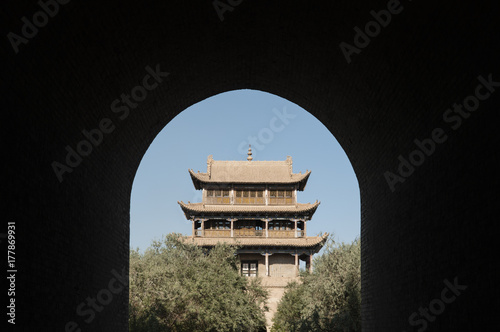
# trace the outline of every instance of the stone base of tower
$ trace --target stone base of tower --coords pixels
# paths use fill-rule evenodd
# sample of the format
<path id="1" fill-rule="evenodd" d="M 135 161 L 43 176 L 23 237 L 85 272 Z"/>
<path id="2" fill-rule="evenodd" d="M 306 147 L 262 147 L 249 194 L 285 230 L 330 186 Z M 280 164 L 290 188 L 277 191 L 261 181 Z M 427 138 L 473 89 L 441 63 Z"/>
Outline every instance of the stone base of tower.
<path id="1" fill-rule="evenodd" d="M 265 313 L 266 319 L 267 331 L 270 331 L 272 326 L 272 319 L 277 310 L 278 304 L 284 294 L 286 285 L 291 282 L 301 280 L 297 277 L 275 277 L 270 276 L 266 277 L 262 277 L 262 285 L 269 293 L 268 303 L 269 311 Z"/>

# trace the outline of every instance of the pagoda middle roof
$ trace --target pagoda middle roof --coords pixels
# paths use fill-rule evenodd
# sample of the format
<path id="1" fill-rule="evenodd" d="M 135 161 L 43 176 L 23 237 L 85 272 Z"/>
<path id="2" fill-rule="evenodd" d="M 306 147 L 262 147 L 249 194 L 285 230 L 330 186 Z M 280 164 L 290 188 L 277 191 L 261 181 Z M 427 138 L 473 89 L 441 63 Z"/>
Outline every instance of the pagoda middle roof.
<path id="1" fill-rule="evenodd" d="M 320 203 L 319 201 L 312 203 L 299 203 L 291 205 L 244 205 L 222 204 L 188 203 L 186 203 L 182 202 L 178 202 L 185 214 L 189 215 L 211 214 L 234 214 L 238 213 L 243 214 L 253 214 L 257 213 L 268 214 L 276 213 L 299 214 L 308 214 L 312 215 L 316 210 Z"/>
<path id="2" fill-rule="evenodd" d="M 299 190 L 304 190 L 306 183 L 311 171 L 307 171 L 304 173 L 292 173 L 292 158 L 288 156 L 286 160 L 276 161 L 257 161 L 253 160 L 239 161 L 222 161 L 214 160 L 210 154 L 207 159 L 207 173 L 196 172 L 189 170 L 193 183 L 196 189 L 201 189 L 205 183 L 222 184 L 299 184 Z"/>

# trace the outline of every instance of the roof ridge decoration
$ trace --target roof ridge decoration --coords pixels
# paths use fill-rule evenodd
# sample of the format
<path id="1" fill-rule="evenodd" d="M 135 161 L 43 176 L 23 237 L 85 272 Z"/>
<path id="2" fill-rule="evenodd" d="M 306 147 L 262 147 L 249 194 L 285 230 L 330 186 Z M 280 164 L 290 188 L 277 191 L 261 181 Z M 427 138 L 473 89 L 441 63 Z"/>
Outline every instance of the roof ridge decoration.
<path id="1" fill-rule="evenodd" d="M 211 170 L 213 162 L 214 162 L 213 155 L 209 155 L 207 158 L 207 173 L 210 180 L 211 178 Z"/>
<path id="2" fill-rule="evenodd" d="M 285 161 L 289 166 L 289 170 L 290 178 L 292 178 L 293 171 L 292 166 L 293 168 L 292 164 L 293 166 L 293 161 L 291 156 L 287 156 Z"/>

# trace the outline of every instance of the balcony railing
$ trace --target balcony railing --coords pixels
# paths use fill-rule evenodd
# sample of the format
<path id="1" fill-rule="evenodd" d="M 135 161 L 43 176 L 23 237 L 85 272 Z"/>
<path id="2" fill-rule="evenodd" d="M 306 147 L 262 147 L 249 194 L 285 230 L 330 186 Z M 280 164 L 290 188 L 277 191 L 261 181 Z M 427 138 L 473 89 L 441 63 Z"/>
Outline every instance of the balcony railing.
<path id="1" fill-rule="evenodd" d="M 222 230 L 214 230 L 210 229 L 204 231 L 204 236 L 207 237 L 230 237 L 231 235 L 231 231 L 226 229 Z"/>
<path id="2" fill-rule="evenodd" d="M 291 238 L 295 237 L 295 230 L 268 230 L 268 236 L 270 237 L 287 238 Z M 304 235 L 304 231 L 300 230 L 297 230 L 297 237 L 303 237 Z"/>
<path id="3" fill-rule="evenodd" d="M 260 237 L 265 236 L 265 232 L 264 230 L 260 230 L 250 229 L 242 228 L 244 229 L 234 229 L 233 232 L 233 236 L 236 237 L 247 237 L 245 236 L 254 237 Z"/>
<path id="4" fill-rule="evenodd" d="M 233 229 L 233 237 L 266 237 L 266 230 L 245 229 Z M 202 230 L 198 229 L 195 232 L 195 236 L 200 237 L 202 236 L 207 237 L 231 237 L 231 230 L 227 229 L 222 230 L 218 230 L 208 229 L 204 230 L 204 236 Z M 268 238 L 295 238 L 295 230 L 268 230 Z M 304 237 L 306 233 L 302 230 L 297 230 L 297 237 Z"/>
<path id="5" fill-rule="evenodd" d="M 230 201 L 230 197 L 206 197 L 205 200 L 205 204 L 226 204 L 224 205 L 230 204 L 231 200 Z"/>

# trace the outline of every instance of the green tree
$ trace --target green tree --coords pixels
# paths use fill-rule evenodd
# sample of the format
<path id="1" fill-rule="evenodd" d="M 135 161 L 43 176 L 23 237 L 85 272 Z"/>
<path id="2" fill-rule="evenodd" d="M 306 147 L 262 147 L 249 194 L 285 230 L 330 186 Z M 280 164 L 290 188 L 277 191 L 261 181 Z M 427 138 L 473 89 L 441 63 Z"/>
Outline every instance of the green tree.
<path id="1" fill-rule="evenodd" d="M 274 317 L 272 331 L 277 331 L 281 332 L 290 331 L 299 331 L 301 324 L 301 313 L 306 304 L 304 297 L 305 287 L 295 281 L 290 283 L 286 286 L 284 295 L 281 299 Z"/>
<path id="2" fill-rule="evenodd" d="M 259 279 L 251 279 L 240 276 L 234 246 L 220 244 L 208 251 L 192 244 L 183 243 L 181 235 L 169 234 L 160 242 L 155 240 L 152 245 L 144 254 L 132 250 L 130 254 L 130 283 L 129 324 L 130 332 L 197 331 L 260 331 L 265 325 L 264 310 L 267 310 L 266 304 L 267 292 L 261 287 Z"/>
<path id="3" fill-rule="evenodd" d="M 277 332 L 292 331 L 311 331 L 354 332 L 361 331 L 361 322 L 360 307 L 361 303 L 360 286 L 360 242 L 358 238 L 351 244 L 342 243 L 337 245 L 329 238 L 325 248 L 325 252 L 314 260 L 314 273 L 301 273 L 301 282 L 288 285 L 285 293 L 278 306 L 277 312 L 273 319 L 273 331 Z"/>

